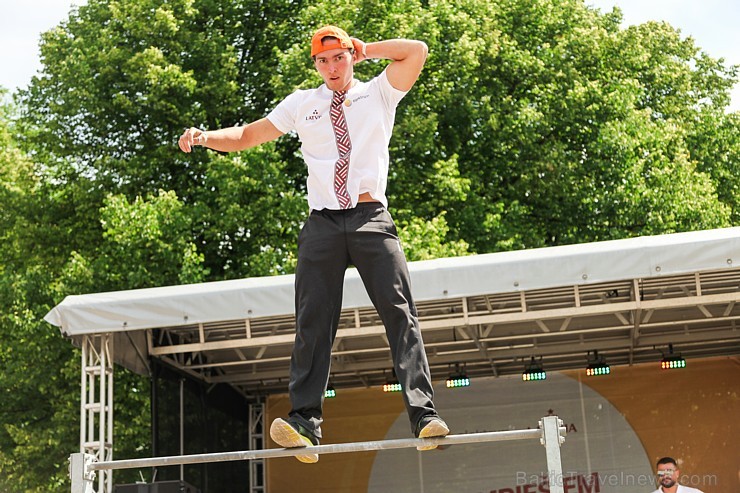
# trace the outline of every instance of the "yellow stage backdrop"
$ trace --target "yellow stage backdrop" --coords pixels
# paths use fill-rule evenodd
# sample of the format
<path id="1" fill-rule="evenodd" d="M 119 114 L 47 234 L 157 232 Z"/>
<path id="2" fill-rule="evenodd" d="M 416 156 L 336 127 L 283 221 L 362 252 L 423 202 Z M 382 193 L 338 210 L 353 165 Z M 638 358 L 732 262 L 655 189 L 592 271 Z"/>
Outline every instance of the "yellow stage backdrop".
<path id="1" fill-rule="evenodd" d="M 533 428 L 544 415 L 558 414 L 570 430 L 562 449 L 565 493 L 649 493 L 655 489 L 653 471 L 656 460 L 665 455 L 678 459 L 683 483 L 710 493 L 737 493 L 740 489 L 740 358 L 689 359 L 686 369 L 661 370 L 658 363 L 612 368 L 609 376 L 587 377 L 584 371 L 550 372 L 546 381 L 524 382 L 518 377 L 475 379 L 468 388 L 447 389 L 442 381 L 435 386 L 436 405 L 454 433 Z M 426 452 L 407 449 L 322 456 L 316 465 L 302 464 L 292 458 L 271 459 L 265 464 L 268 493 L 354 492 L 383 493 L 547 493 L 545 449 L 535 440 L 449 446 Z M 378 387 L 366 389 L 338 389 L 337 398 L 325 400 L 324 444 L 411 437 L 411 433 L 400 394 L 386 394 Z M 287 394 L 268 399 L 266 422 L 286 416 L 290 408 Z"/>

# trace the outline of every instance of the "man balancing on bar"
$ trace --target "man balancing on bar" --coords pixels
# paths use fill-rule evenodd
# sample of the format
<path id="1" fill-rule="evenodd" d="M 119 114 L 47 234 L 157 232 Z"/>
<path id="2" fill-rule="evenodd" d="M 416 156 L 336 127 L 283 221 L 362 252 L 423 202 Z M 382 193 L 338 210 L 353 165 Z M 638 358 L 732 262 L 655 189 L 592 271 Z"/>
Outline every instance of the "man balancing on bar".
<path id="1" fill-rule="evenodd" d="M 350 37 L 339 27 L 327 26 L 316 31 L 311 40 L 311 57 L 325 84 L 315 89 L 297 91 L 287 97 L 266 117 L 245 126 L 209 131 L 190 128 L 179 138 L 179 146 L 185 153 L 198 145 L 221 151 L 240 151 L 275 139 L 294 130 L 300 139 L 302 154 L 308 168 L 308 201 L 311 212 L 299 235 L 297 264 L 295 277 L 296 335 L 291 361 L 289 391 L 292 408 L 287 419 L 274 419 L 270 431 L 271 439 L 281 446 L 288 448 L 318 445 L 321 433 L 323 399 L 330 372 L 331 351 L 341 312 L 344 273 L 349 265 L 355 266 L 385 327 L 395 368 L 414 435 L 419 438 L 446 436 L 449 428 L 435 412 L 430 372 L 412 296 L 408 268 L 395 225 L 387 209 L 386 187 L 389 163 L 389 146 L 397 105 L 418 79 L 427 57 L 427 46 L 421 41 L 399 39 L 368 43 Z M 393 60 L 378 76 L 365 83 L 354 78 L 354 65 L 371 57 Z M 318 462 L 318 454 L 297 455 L 301 462 Z M 422 451 L 436 448 L 430 445 L 417 447 Z"/>

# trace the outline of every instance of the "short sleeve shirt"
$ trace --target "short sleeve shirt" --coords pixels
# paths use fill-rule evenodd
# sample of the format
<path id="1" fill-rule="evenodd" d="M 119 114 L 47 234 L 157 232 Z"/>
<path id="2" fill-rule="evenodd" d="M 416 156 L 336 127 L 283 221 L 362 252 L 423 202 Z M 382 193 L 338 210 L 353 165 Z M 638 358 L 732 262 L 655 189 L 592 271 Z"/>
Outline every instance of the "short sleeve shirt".
<path id="1" fill-rule="evenodd" d="M 392 133 L 397 105 L 406 93 L 395 88 L 390 84 L 385 69 L 381 74 L 367 82 L 356 81 L 348 92 L 343 107 L 351 142 L 351 148 L 347 190 L 353 205 L 357 204 L 359 195 L 368 192 L 375 199 L 387 206 L 386 189 L 389 164 L 389 144 Z M 334 171 L 339 154 L 329 113 L 333 92 L 323 84 L 316 89 L 298 90 L 287 97 L 266 117 L 282 133 L 296 132 L 300 140 L 302 154 L 308 168 L 307 186 L 309 207 L 313 210 L 330 209 L 341 209 L 334 190 Z"/>

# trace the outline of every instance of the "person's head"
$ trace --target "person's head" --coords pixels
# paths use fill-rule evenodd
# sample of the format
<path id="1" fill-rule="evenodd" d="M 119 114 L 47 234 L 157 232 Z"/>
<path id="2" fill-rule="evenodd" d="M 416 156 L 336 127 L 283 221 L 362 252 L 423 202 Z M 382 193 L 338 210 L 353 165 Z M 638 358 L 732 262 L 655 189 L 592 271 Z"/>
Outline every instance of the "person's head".
<path id="1" fill-rule="evenodd" d="M 679 475 L 678 467 L 676 461 L 670 457 L 664 457 L 657 461 L 656 468 L 659 482 L 662 487 L 670 488 L 677 483 Z"/>
<path id="2" fill-rule="evenodd" d="M 311 56 L 318 71 L 329 89 L 333 91 L 349 89 L 354 76 L 353 68 L 355 60 L 353 42 L 345 31 L 335 26 L 325 26 L 314 32 L 311 43 Z"/>

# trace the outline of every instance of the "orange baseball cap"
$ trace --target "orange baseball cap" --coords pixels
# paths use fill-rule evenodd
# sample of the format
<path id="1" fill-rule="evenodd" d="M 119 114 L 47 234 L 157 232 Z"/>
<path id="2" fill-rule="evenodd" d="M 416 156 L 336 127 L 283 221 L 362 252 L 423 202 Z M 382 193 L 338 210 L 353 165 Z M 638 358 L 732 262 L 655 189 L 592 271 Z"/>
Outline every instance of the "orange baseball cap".
<path id="1" fill-rule="evenodd" d="M 312 57 L 324 51 L 340 48 L 349 49 L 354 49 L 352 41 L 348 34 L 345 31 L 338 27 L 329 25 L 318 29 L 313 35 L 311 43 L 311 57 Z M 322 39 L 327 37 L 331 37 L 335 38 L 322 43 Z"/>

